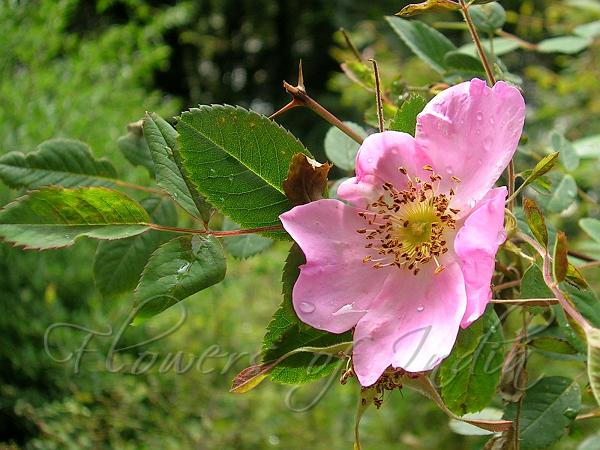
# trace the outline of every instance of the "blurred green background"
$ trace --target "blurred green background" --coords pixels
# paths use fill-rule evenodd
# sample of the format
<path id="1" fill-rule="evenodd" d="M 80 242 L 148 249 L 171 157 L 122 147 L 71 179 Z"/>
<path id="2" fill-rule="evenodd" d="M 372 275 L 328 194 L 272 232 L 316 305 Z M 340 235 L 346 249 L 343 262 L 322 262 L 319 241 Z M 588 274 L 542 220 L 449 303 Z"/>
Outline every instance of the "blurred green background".
<path id="1" fill-rule="evenodd" d="M 62 251 L 29 253 L 0 244 L 0 448 L 63 449 L 351 449 L 357 386 L 342 386 L 334 379 L 297 389 L 268 383 L 242 397 L 227 393 L 232 377 L 255 360 L 265 328 L 280 300 L 280 271 L 288 248 L 279 243 L 260 256 L 244 261 L 230 260 L 227 280 L 139 328 L 124 327 L 131 308 L 131 297 L 103 298 L 94 285 L 92 267 L 95 244 L 87 240 Z M 440 77 L 411 54 L 392 33 L 383 19 L 409 2 L 333 0 L 199 0 L 195 1 L 127 0 L 0 0 L 0 152 L 31 151 L 43 140 L 60 135 L 88 142 L 97 155 L 109 157 L 130 182 L 150 183 L 143 168 L 131 168 L 116 146 L 117 137 L 126 133 L 126 125 L 153 110 L 169 118 L 198 103 L 236 103 L 268 115 L 288 100 L 280 81 L 295 81 L 298 60 L 303 59 L 306 84 L 311 95 L 344 119 L 363 122 L 363 111 L 373 100 L 341 74 L 339 63 L 349 54 L 337 29 L 346 27 L 361 50 L 381 61 L 385 79 L 401 78 L 415 87 L 438 81 Z M 517 51 L 503 58 L 511 72 L 522 77 L 530 110 L 528 120 L 529 148 L 548 146 L 548 130 L 557 129 L 573 141 L 600 131 L 599 46 L 571 56 Z M 362 422 L 365 449 L 481 449 L 486 437 L 465 437 L 452 433 L 443 414 L 424 399 L 406 391 L 388 394 L 381 411 L 369 411 Z M 502 1 L 509 14 L 505 29 L 530 42 L 569 32 L 579 24 L 600 18 L 600 9 L 594 1 Z M 280 120 L 322 159 L 323 138 L 329 126 L 307 111 L 295 109 Z M 598 158 L 588 158 L 574 175 L 584 195 L 577 204 L 577 215 L 598 216 Z M 578 424 L 557 448 L 574 449 L 594 424 Z M 468 43 L 468 35 L 461 30 L 443 30 L 457 45 Z M 554 221 L 576 234 L 570 215 L 559 215 Z M 457 14 L 427 16 L 426 21 L 460 21 Z M 1 188 L 3 205 L 18 193 Z M 168 363 L 180 356 L 181 371 Z M 585 247 L 588 252 L 599 254 L 597 247 Z"/>

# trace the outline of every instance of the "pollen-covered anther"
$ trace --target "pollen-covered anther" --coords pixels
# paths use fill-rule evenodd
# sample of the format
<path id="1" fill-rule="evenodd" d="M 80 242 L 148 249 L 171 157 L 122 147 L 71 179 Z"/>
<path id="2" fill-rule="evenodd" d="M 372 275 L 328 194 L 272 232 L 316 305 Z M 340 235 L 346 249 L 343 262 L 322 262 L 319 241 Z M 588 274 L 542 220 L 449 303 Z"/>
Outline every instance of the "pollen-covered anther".
<path id="1" fill-rule="evenodd" d="M 382 185 L 383 194 L 358 215 L 367 221 L 369 227 L 356 230 L 358 233 L 365 234 L 368 241 L 364 247 L 372 252 L 363 258 L 363 263 L 370 263 L 375 270 L 393 266 L 406 269 L 417 275 L 424 264 L 434 261 L 436 274 L 445 270 L 437 258 L 448 252 L 446 235 L 448 230 L 455 230 L 458 209 L 449 207 L 455 194 L 454 188 L 445 193 L 438 192 L 441 178 L 430 165 L 424 165 L 423 170 L 429 172 L 429 181 L 424 181 L 419 177 L 412 178 L 404 167 L 397 168 L 406 178 L 404 189 L 399 189 L 391 183 L 387 182 Z M 455 184 L 461 183 L 457 177 L 451 177 Z M 372 255 L 379 255 L 375 260 Z"/>

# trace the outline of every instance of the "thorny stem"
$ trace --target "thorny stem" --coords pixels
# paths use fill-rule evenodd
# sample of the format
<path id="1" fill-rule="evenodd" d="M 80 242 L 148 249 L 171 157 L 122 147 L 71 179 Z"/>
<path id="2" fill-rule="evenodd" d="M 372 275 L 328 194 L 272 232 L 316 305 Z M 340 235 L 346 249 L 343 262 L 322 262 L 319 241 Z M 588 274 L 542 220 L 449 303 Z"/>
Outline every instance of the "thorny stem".
<path id="1" fill-rule="evenodd" d="M 284 80 L 283 85 L 284 89 L 293 97 L 292 101 L 271 115 L 269 118 L 273 119 L 295 107 L 302 106 L 307 107 L 332 125 L 336 127 L 361 145 L 364 139 L 321 105 L 307 94 L 304 84 L 302 72 L 302 66 L 300 62 L 299 70 L 298 83 L 295 87 Z"/>
<path id="2" fill-rule="evenodd" d="M 379 71 L 377 63 L 374 59 L 370 59 L 371 64 L 372 62 L 374 74 L 376 86 L 376 97 L 378 124 L 380 132 L 384 132 L 385 125 L 384 124 L 383 108 L 382 103 L 382 95 L 380 78 Z"/>
<path id="3" fill-rule="evenodd" d="M 476 48 L 485 70 L 490 86 L 494 86 L 496 82 L 493 72 L 484 50 L 468 9 L 469 8 L 465 1 L 466 0 L 459 0 L 459 5 L 464 18 Z M 515 188 L 515 172 L 513 159 L 510 160 L 508 167 L 508 195 L 509 199 L 513 196 Z M 507 208 L 512 211 L 513 207 L 513 203 L 512 199 L 508 203 Z"/>
<path id="4" fill-rule="evenodd" d="M 217 237 L 223 237 L 243 235 L 252 234 L 262 232 L 278 231 L 283 230 L 283 227 L 279 225 L 260 227 L 246 229 L 223 231 L 204 230 L 183 228 L 161 225 L 150 223 L 146 223 L 145 225 L 154 230 L 187 234 L 210 235 Z"/>
<path id="5" fill-rule="evenodd" d="M 547 251 L 535 240 L 524 233 L 519 232 L 518 237 L 533 247 L 543 258 L 543 277 L 546 284 L 556 297 L 557 300 L 568 315 L 574 320 L 587 332 L 593 328 L 589 323 L 573 305 L 569 301 L 563 294 L 554 280 L 552 276 L 552 261 Z"/>

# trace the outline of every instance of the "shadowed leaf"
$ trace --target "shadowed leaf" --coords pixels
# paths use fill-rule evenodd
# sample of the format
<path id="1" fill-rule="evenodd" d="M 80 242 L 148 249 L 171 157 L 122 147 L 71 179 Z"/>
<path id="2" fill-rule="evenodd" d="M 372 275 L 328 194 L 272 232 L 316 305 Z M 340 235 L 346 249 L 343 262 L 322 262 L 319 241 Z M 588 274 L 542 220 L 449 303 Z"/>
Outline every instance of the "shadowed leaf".
<path id="1" fill-rule="evenodd" d="M 226 267 L 226 262 L 220 242 L 212 236 L 202 236 L 197 235 L 178 237 L 162 245 L 153 253 L 145 267 L 135 292 L 135 304 L 138 309 L 134 322 L 138 324 L 170 307 L 193 294 L 220 282 L 225 277 Z"/>
<path id="2" fill-rule="evenodd" d="M 19 152 L 11 152 L 0 157 L 0 179 L 11 188 L 36 188 L 51 185 L 66 187 L 91 186 L 113 186 L 117 174 L 115 169 L 107 159 L 96 159 L 87 144 L 79 141 L 67 139 L 53 139 L 41 143 L 35 151 L 26 154 Z"/>
<path id="3" fill-rule="evenodd" d="M 30 249 L 49 249 L 70 246 L 82 235 L 98 239 L 121 239 L 139 234 L 149 229 L 146 225 L 150 220 L 148 214 L 139 204 L 120 192 L 101 187 L 86 187 L 71 189 L 55 187 L 46 187 L 39 190 L 31 191 L 4 207 L 0 212 L 0 236 L 12 243 Z"/>

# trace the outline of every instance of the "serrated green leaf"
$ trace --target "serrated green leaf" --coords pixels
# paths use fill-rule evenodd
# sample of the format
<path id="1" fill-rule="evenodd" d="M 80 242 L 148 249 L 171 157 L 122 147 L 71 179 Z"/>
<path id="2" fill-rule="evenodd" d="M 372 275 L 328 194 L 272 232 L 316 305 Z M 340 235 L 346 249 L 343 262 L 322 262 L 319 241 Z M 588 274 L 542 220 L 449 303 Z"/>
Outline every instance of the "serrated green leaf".
<path id="1" fill-rule="evenodd" d="M 575 54 L 587 48 L 593 41 L 591 38 L 578 36 L 562 36 L 543 40 L 537 44 L 537 51 L 544 53 L 552 53 Z"/>
<path id="2" fill-rule="evenodd" d="M 593 394 L 598 404 L 600 405 L 600 329 L 593 328 L 587 332 L 588 350 L 588 377 Z"/>
<path id="3" fill-rule="evenodd" d="M 577 194 L 577 185 L 572 175 L 566 174 L 559 183 L 547 204 L 548 210 L 555 213 L 560 213 L 572 205 L 576 198 Z"/>
<path id="4" fill-rule="evenodd" d="M 245 259 L 255 255 L 265 250 L 273 244 L 273 240 L 256 234 L 247 234 L 245 235 L 233 236 L 222 238 L 223 245 L 228 252 L 236 258 L 241 259 Z M 223 230 L 234 230 L 239 229 L 239 226 L 229 219 L 225 218 L 223 226 Z"/>
<path id="5" fill-rule="evenodd" d="M 548 232 L 543 215 L 535 201 L 525 198 L 523 201 L 523 212 L 528 226 L 536 240 L 546 248 L 548 247 Z"/>
<path id="6" fill-rule="evenodd" d="M 97 286 L 104 296 L 113 295 L 132 290 L 136 287 L 143 269 L 151 254 L 163 243 L 171 237 L 171 233 L 151 230 L 142 234 L 124 239 L 99 242 L 94 261 L 94 275 Z M 175 226 L 177 221 L 177 213 L 171 200 L 166 197 L 150 197 L 140 203 L 148 213 L 154 223 L 164 225 Z"/>
<path id="7" fill-rule="evenodd" d="M 184 299 L 223 280 L 226 272 L 226 262 L 220 242 L 212 236 L 204 236 L 197 235 L 178 237 L 167 242 L 154 251 L 143 271 L 138 285 L 135 292 L 135 304 L 137 309 L 134 324 L 138 324 L 174 305 Z"/>
<path id="8" fill-rule="evenodd" d="M 117 175 L 116 170 L 108 160 L 95 158 L 87 144 L 79 141 L 67 139 L 53 139 L 41 143 L 35 151 L 26 154 L 19 152 L 11 152 L 0 157 L 0 179 L 11 188 L 27 188 L 31 189 L 51 185 L 66 187 L 91 186 L 112 186 Z"/>
<path id="9" fill-rule="evenodd" d="M 39 190 L 31 191 L 4 207 L 0 212 L 0 236 L 7 241 L 29 249 L 47 249 L 64 247 L 72 245 L 78 237 L 85 236 L 98 239 L 120 239 L 140 234 L 148 229 L 147 224 L 150 220 L 148 214 L 139 204 L 120 192 L 101 187 L 88 187 L 69 189 L 54 187 L 46 187 Z"/>
<path id="10" fill-rule="evenodd" d="M 592 218 L 582 218 L 579 222 L 580 227 L 593 239 L 599 243 L 600 243 L 600 220 Z"/>
<path id="11" fill-rule="evenodd" d="M 177 138 L 177 132 L 170 124 L 155 113 L 147 113 L 144 119 L 144 133 L 156 171 L 156 182 L 187 212 L 192 216 L 202 218 L 206 224 L 210 219 L 211 206 L 198 194 L 194 188 L 187 185 L 186 180 L 176 162 Z"/>
<path id="12" fill-rule="evenodd" d="M 355 164 L 355 159 L 360 145 L 336 127 L 331 127 L 326 134 L 324 145 L 327 158 L 336 166 L 343 170 L 350 171 L 354 170 Z M 365 130 L 359 125 L 352 122 L 344 122 L 348 127 L 364 138 L 368 135 Z"/>
<path id="13" fill-rule="evenodd" d="M 197 189 L 215 206 L 242 226 L 248 228 L 281 225 L 278 216 L 292 207 L 284 193 L 282 185 L 288 174 L 288 168 L 294 154 L 301 153 L 311 156 L 306 148 L 292 135 L 273 121 L 254 112 L 237 107 L 215 105 L 195 108 L 183 113 L 177 127 L 184 168 Z M 284 239 L 288 235 L 284 231 L 268 233 L 273 237 Z"/>
<path id="14" fill-rule="evenodd" d="M 525 272 L 521 281 L 521 298 L 527 299 L 538 298 L 552 298 L 555 296 L 547 286 L 544 280 L 542 272 L 540 268 L 536 264 L 532 264 Z"/>
<path id="15" fill-rule="evenodd" d="M 494 395 L 499 382 L 504 352 L 502 344 L 503 340 L 502 328 L 498 318 L 493 309 L 489 309 L 484 316 L 464 330 L 460 330 L 457 342 L 450 356 L 444 360 L 440 366 L 440 393 L 447 406 L 455 413 L 461 416 L 467 413 L 480 411 L 489 404 Z"/>
<path id="16" fill-rule="evenodd" d="M 351 333 L 334 334 L 312 328 L 299 320 L 292 306 L 292 290 L 300 271 L 299 266 L 305 262 L 304 256 L 298 245 L 294 244 L 291 249 L 285 264 L 282 276 L 283 303 L 275 313 L 267 328 L 263 341 L 263 361 L 267 362 L 272 361 L 297 348 L 309 346 L 314 347 L 324 347 L 352 341 Z M 273 368 L 270 376 L 273 381 L 284 384 L 302 384 L 328 376 L 339 366 L 339 360 L 328 356 L 317 356 L 301 352 L 286 359 Z"/>
<path id="17" fill-rule="evenodd" d="M 134 166 L 143 166 L 148 172 L 153 179 L 155 175 L 155 167 L 146 141 L 144 138 L 140 121 L 129 125 L 128 128 L 129 130 L 127 134 L 118 138 L 117 145 L 119 149 L 127 160 Z"/>
<path id="18" fill-rule="evenodd" d="M 417 115 L 422 111 L 426 104 L 426 100 L 422 96 L 415 94 L 411 94 L 402 104 L 397 111 L 390 125 L 389 129 L 395 131 L 404 132 L 415 136 L 416 127 Z"/>
<path id="19" fill-rule="evenodd" d="M 480 31 L 484 33 L 492 33 L 499 29 L 501 29 L 506 21 L 506 13 L 503 7 L 498 2 L 493 2 L 485 5 L 471 6 L 469 9 L 475 27 Z"/>
<path id="20" fill-rule="evenodd" d="M 444 60 L 445 54 L 457 48 L 442 34 L 436 30 L 422 22 L 415 20 L 410 21 L 396 17 L 388 16 L 386 19 L 393 29 L 410 49 L 425 62 L 438 72 L 443 73 L 446 69 Z"/>
<path id="21" fill-rule="evenodd" d="M 581 407 L 581 393 L 577 383 L 567 378 L 557 376 L 544 378 L 526 391 L 521 407 L 519 436 L 522 450 L 529 450 L 548 449 L 552 444 L 563 436 L 566 430 L 570 425 Z M 510 403 L 504 417 L 515 420 L 517 408 L 515 403 Z"/>

